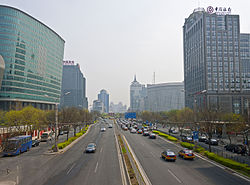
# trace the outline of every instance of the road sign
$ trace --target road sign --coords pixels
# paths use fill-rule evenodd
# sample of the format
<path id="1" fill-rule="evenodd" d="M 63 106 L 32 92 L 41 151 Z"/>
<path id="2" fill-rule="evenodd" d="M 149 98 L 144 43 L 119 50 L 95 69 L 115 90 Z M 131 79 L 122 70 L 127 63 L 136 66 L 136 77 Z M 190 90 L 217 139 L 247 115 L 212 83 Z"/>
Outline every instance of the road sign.
<path id="1" fill-rule="evenodd" d="M 199 132 L 197 131 L 193 131 L 193 140 L 197 142 L 198 142 L 198 136 Z"/>

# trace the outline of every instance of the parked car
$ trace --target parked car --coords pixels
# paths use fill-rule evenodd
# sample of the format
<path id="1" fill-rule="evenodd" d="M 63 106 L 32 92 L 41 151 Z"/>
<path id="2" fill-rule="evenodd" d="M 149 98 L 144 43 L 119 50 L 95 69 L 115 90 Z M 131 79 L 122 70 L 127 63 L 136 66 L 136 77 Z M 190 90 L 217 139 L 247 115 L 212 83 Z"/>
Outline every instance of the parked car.
<path id="1" fill-rule="evenodd" d="M 192 150 L 186 149 L 182 149 L 184 150 L 180 150 L 178 154 L 179 154 L 179 157 L 182 157 L 184 159 L 194 159 L 195 157 L 195 155 L 194 155 Z"/>
<path id="2" fill-rule="evenodd" d="M 96 144 L 94 143 L 89 143 L 86 148 L 85 151 L 87 153 L 94 153 L 96 150 Z"/>
<path id="3" fill-rule="evenodd" d="M 39 146 L 40 142 L 38 139 L 34 139 L 36 140 L 32 140 L 32 147 L 34 147 Z"/>
<path id="4" fill-rule="evenodd" d="M 175 161 L 176 160 L 176 156 L 174 152 L 170 150 L 165 150 L 167 151 L 164 151 L 161 153 L 161 157 L 165 160 L 171 161 Z"/>
<path id="5" fill-rule="evenodd" d="M 182 136 L 182 141 L 185 142 L 193 143 L 193 138 L 189 136 Z"/>
<path id="6" fill-rule="evenodd" d="M 218 141 L 215 139 L 210 139 L 210 142 L 209 139 L 208 139 L 204 142 L 207 144 L 211 143 L 209 144 L 214 145 L 218 146 L 216 145 L 218 145 Z"/>
<path id="7" fill-rule="evenodd" d="M 203 135 L 199 137 L 199 142 L 205 142 L 207 139 L 207 137 Z"/>
<path id="8" fill-rule="evenodd" d="M 229 144 L 224 147 L 227 151 L 229 151 L 239 154 L 245 154 L 246 152 L 246 150 L 244 146 L 240 144 Z"/>

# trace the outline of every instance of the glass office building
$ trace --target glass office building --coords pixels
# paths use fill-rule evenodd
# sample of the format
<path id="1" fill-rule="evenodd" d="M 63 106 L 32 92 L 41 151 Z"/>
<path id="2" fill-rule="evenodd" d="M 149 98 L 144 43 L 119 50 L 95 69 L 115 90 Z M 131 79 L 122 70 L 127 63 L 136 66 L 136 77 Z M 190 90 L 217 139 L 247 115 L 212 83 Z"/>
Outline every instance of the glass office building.
<path id="1" fill-rule="evenodd" d="M 8 110 L 11 109 L 19 109 L 27 105 L 31 105 L 37 108 L 46 109 L 52 109 L 55 104 L 60 102 L 61 87 L 63 63 L 64 45 L 65 41 L 54 31 L 44 24 L 26 13 L 22 11 L 12 7 L 0 5 L 0 54 L 3 58 L 5 62 L 5 67 L 0 94 L 0 109 Z"/>
<path id="2" fill-rule="evenodd" d="M 242 76 L 244 72 L 240 54 L 240 24 L 239 15 L 231 15 L 231 8 L 213 7 L 209 6 L 206 10 L 202 8 L 195 9 L 193 13 L 186 19 L 183 28 L 184 61 L 184 75 L 185 97 L 185 105 L 193 109 L 195 104 L 199 109 L 206 108 L 212 109 L 218 111 L 241 113 L 244 111 L 244 103 L 250 94 L 245 91 L 247 86 L 244 83 Z"/>

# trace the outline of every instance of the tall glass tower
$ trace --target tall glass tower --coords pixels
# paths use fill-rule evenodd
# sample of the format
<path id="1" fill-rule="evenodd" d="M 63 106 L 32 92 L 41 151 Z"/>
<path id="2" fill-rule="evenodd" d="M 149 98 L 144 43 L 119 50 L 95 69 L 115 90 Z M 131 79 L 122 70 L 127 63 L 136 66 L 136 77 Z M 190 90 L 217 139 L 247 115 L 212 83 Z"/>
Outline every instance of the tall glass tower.
<path id="1" fill-rule="evenodd" d="M 5 67 L 0 94 L 0 109 L 8 110 L 11 109 L 19 109 L 27 105 L 31 105 L 37 108 L 46 109 L 53 109 L 55 104 L 60 102 L 61 87 L 63 63 L 64 47 L 65 41 L 53 30 L 35 18 L 20 10 L 12 7 L 0 5 L 0 54 L 3 58 L 5 63 Z"/>
<path id="2" fill-rule="evenodd" d="M 240 26 L 239 15 L 231 15 L 231 8 L 213 7 L 208 7 L 206 11 L 204 8 L 195 9 L 193 13 L 186 19 L 183 28 L 184 63 L 184 76 L 185 98 L 185 105 L 191 108 L 195 108 L 195 106 L 199 109 L 208 108 L 217 111 L 240 113 L 244 111 L 244 102 L 250 95 L 245 92 L 245 86 L 243 86 L 242 75 L 242 70 L 240 52 Z"/>

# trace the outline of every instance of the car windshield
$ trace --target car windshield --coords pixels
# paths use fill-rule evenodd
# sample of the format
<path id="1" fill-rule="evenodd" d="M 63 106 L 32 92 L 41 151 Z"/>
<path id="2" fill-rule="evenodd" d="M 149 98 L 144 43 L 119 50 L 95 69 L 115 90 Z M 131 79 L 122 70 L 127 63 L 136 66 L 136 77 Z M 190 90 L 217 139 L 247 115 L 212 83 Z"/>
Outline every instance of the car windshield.
<path id="1" fill-rule="evenodd" d="M 88 147 L 91 148 L 96 146 L 93 144 L 89 144 Z"/>

